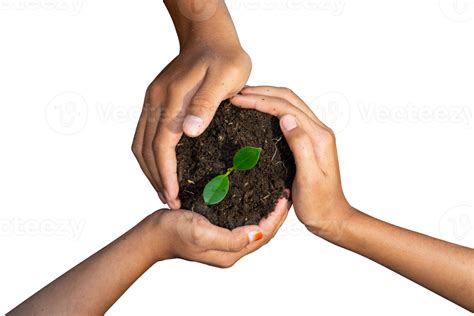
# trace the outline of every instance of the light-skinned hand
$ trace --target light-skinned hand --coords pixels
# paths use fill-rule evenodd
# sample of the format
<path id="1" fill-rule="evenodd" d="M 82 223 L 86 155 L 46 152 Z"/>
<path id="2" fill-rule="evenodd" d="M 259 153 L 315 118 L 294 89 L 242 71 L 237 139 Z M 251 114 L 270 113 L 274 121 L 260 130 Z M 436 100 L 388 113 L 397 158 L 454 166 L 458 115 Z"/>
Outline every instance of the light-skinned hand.
<path id="1" fill-rule="evenodd" d="M 290 89 L 267 86 L 247 87 L 230 100 L 233 104 L 242 108 L 253 109 L 276 116 L 280 119 L 281 129 L 294 155 L 296 164 L 296 174 L 292 190 L 292 199 L 297 217 L 310 231 L 319 235 L 337 232 L 338 226 L 346 218 L 352 214 L 353 210 L 344 196 L 341 185 L 335 137 L 331 129 L 321 122 L 305 103 L 294 93 Z"/>

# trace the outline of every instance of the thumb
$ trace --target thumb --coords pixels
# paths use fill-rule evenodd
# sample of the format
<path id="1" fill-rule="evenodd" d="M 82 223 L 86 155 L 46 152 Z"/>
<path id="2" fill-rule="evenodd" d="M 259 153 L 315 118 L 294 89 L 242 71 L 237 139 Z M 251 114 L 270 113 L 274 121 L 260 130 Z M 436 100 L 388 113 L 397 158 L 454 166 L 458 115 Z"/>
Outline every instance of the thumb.
<path id="1" fill-rule="evenodd" d="M 224 87 L 218 82 L 223 81 L 216 76 L 209 76 L 209 72 L 208 75 L 201 86 L 192 98 L 188 107 L 186 116 L 183 122 L 183 131 L 187 136 L 194 137 L 199 136 L 207 127 L 211 121 L 221 101 L 224 100 L 229 93 L 220 87 Z"/>
<path id="2" fill-rule="evenodd" d="M 297 171 L 305 170 L 307 171 L 314 170 L 318 169 L 313 145 L 309 135 L 308 135 L 304 129 L 299 126 L 297 121 L 295 117 L 291 115 L 287 114 L 280 117 L 280 125 L 281 129 L 294 156 L 297 169 Z"/>

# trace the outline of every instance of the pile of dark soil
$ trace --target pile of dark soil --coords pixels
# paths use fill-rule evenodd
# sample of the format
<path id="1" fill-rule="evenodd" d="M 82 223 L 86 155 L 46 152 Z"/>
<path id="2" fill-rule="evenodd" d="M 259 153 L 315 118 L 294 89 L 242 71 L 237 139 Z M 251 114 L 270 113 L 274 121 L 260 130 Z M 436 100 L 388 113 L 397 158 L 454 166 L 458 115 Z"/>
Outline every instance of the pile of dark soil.
<path id="1" fill-rule="evenodd" d="M 278 119 L 273 116 L 253 110 L 241 109 L 234 106 L 228 101 L 223 101 L 220 106 L 211 124 L 201 136 L 194 138 L 183 136 L 176 148 L 180 192 L 179 196 L 183 209 L 187 209 L 203 215 L 216 225 L 230 229 L 244 225 L 256 224 L 271 212 L 279 198 L 284 195 L 284 188 L 291 188 L 295 173 L 294 158 L 281 132 Z M 217 175 L 225 173 L 232 165 L 233 156 L 239 149 L 246 146 L 262 147 L 261 157 L 256 167 L 248 171 L 235 171 L 229 176 L 230 184 L 229 192 L 223 201 L 214 205 L 206 205 L 201 194 L 207 182 Z"/>

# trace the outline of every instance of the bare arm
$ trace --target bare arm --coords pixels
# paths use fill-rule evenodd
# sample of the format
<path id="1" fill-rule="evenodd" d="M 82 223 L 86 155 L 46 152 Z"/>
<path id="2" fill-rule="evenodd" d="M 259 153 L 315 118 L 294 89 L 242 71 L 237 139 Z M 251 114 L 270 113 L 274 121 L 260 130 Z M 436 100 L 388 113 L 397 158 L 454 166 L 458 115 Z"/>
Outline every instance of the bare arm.
<path id="1" fill-rule="evenodd" d="M 368 258 L 396 272 L 428 289 L 465 308 L 474 313 L 474 249 L 468 248 L 454 244 L 389 224 L 358 211 L 354 210 L 354 214 L 343 223 L 339 234 L 330 232 L 323 233 L 327 240 Z"/>
<path id="2" fill-rule="evenodd" d="M 39 291 L 9 313 L 9 315 L 93 315 L 103 314 L 126 290 L 129 286 L 155 262 L 154 253 L 149 247 L 151 236 L 145 220 L 101 250 L 73 268 Z"/>
<path id="3" fill-rule="evenodd" d="M 221 0 L 164 0 L 164 3 L 173 21 L 178 37 L 180 44 L 182 48 L 191 42 L 206 41 L 227 43 L 234 42 L 237 46 L 239 43 L 238 37 L 230 15 L 227 9 L 225 2 Z"/>
<path id="4" fill-rule="evenodd" d="M 196 213 L 182 210 L 169 211 L 165 210 L 158 211 L 149 216 L 123 235 L 49 284 L 8 313 L 9 315 L 103 315 L 127 289 L 149 268 L 158 261 L 173 258 L 182 258 L 220 267 L 230 267 L 243 256 L 252 252 L 264 245 L 274 236 L 286 217 L 289 207 L 287 199 L 281 199 L 272 213 L 257 225 L 242 226 L 231 231 L 210 224 L 205 218 Z"/>
<path id="5" fill-rule="evenodd" d="M 235 105 L 246 108 L 252 108 L 278 116 L 282 130 L 295 156 L 297 171 L 292 191 L 292 195 L 296 214 L 302 223 L 313 233 L 333 243 L 362 255 L 392 270 L 467 309 L 474 313 L 474 250 L 440 240 L 386 223 L 356 210 L 350 206 L 343 194 L 339 170 L 335 137 L 333 132 L 322 122 L 301 99 L 288 89 L 271 87 L 249 87 L 242 90 L 242 94 L 230 99 Z"/>
<path id="6" fill-rule="evenodd" d="M 142 170 L 157 192 L 160 199 L 174 209 L 180 208 L 175 149 L 183 133 L 192 137 L 200 135 L 210 123 L 221 101 L 238 93 L 246 83 L 251 71 L 251 61 L 249 55 L 243 50 L 224 0 L 164 0 L 165 4 L 173 20 L 180 44 L 179 55 L 169 63 L 152 82 L 147 89 L 142 112 L 137 127 L 132 148 Z"/>

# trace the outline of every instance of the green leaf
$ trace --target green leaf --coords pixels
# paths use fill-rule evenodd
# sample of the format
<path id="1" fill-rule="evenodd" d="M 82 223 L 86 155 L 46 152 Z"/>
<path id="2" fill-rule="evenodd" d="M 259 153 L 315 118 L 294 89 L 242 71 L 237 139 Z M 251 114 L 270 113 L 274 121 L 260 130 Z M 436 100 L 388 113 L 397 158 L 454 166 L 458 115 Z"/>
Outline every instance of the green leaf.
<path id="1" fill-rule="evenodd" d="M 245 171 L 245 170 L 249 170 L 255 167 L 259 160 L 262 149 L 261 148 L 251 147 L 243 147 L 234 155 L 233 160 L 233 167 L 238 170 Z"/>
<path id="2" fill-rule="evenodd" d="M 229 189 L 229 180 L 227 175 L 219 175 L 214 177 L 211 181 L 207 183 L 203 191 L 203 195 L 204 201 L 207 205 L 211 205 L 216 204 L 222 201 L 225 197 Z"/>

